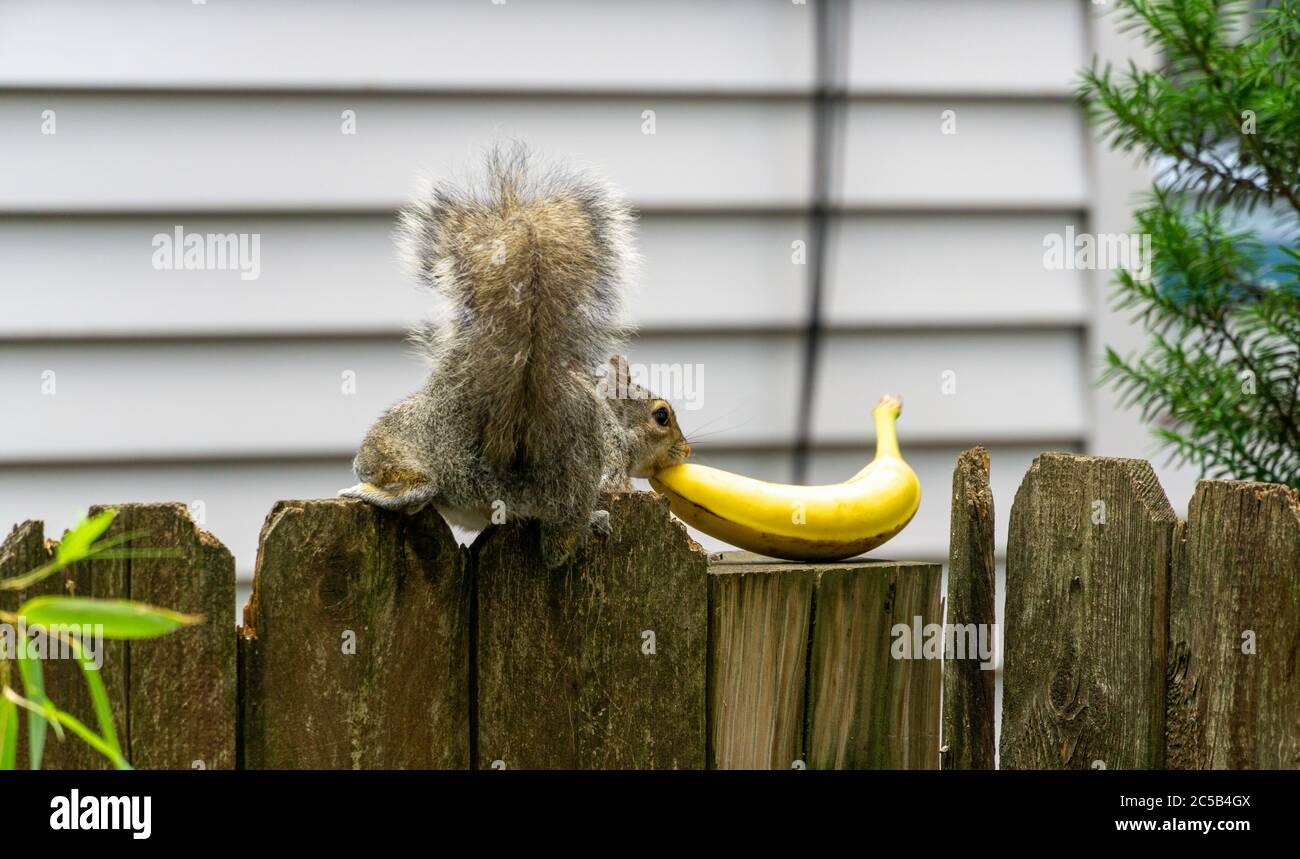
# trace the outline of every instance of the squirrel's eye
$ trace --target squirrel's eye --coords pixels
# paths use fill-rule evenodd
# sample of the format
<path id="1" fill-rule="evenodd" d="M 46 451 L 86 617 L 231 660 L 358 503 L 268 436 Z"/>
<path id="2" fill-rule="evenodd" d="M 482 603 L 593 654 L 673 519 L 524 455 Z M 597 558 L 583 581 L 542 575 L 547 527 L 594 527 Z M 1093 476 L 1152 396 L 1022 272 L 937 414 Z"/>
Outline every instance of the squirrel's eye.
<path id="1" fill-rule="evenodd" d="M 669 415 L 667 409 L 663 407 L 660 407 L 653 412 L 652 415 L 657 423 L 661 426 L 669 426 Z"/>

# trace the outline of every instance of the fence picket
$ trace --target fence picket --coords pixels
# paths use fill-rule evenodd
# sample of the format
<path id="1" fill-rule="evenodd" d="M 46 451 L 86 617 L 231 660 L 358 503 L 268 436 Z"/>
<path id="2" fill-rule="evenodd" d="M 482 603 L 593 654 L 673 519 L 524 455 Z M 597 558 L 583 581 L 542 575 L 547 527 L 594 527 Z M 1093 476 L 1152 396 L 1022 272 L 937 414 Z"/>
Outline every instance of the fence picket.
<path id="1" fill-rule="evenodd" d="M 1161 768 L 1164 762 L 1164 684 L 1168 585 L 1171 550 L 1177 519 L 1148 462 L 1047 452 L 1036 458 L 1019 488 L 1011 511 L 1006 578 L 1004 684 L 999 766 L 1010 769 L 1099 768 Z"/>
<path id="2" fill-rule="evenodd" d="M 1296 491 L 1279 485 L 1225 481 L 1201 481 L 1191 501 L 1184 542 L 1174 568 L 1174 600 L 1170 621 L 1169 722 L 1168 727 L 1169 767 L 1177 769 L 1228 768 L 1300 768 L 1300 674 L 1295 670 L 1300 651 L 1300 505 Z"/>
<path id="3" fill-rule="evenodd" d="M 466 550 L 435 510 L 407 517 L 344 499 L 277 502 L 262 530 L 253 595 L 238 633 L 225 623 L 234 598 L 234 559 L 180 504 L 123 504 L 109 534 L 148 531 L 132 545 L 175 549 L 177 557 L 85 561 L 22 592 L 0 591 L 0 609 L 11 611 L 37 593 L 127 598 L 206 617 L 208 621 L 156 640 L 106 643 L 103 674 L 127 758 L 141 768 L 893 768 L 979 769 L 993 766 L 993 675 L 975 659 L 936 658 L 967 625 L 993 624 L 994 529 L 987 452 L 976 447 L 960 454 L 954 474 L 946 631 L 943 627 L 939 564 L 863 559 L 804 565 L 735 552 L 707 557 L 654 494 L 610 496 L 612 537 L 591 539 L 560 571 L 542 569 L 531 522 L 493 528 Z M 1300 495 L 1284 486 L 1203 480 L 1180 523 L 1146 461 L 1046 453 L 1034 460 L 1015 497 L 1009 530 L 1000 766 L 1008 768 L 1300 768 L 1300 676 L 1293 671 L 1300 632 Z M 53 557 L 41 522 L 18 524 L 0 546 L 0 577 L 20 575 Z M 51 698 L 90 725 L 95 720 L 81 674 L 73 663 L 47 659 L 44 679 Z M 51 735 L 43 764 L 48 768 L 100 768 L 108 764 L 83 744 Z"/>
<path id="4" fill-rule="evenodd" d="M 572 562 L 548 572 L 537 559 L 537 526 L 527 523 L 506 525 L 487 533 L 476 547 L 477 644 L 477 766 L 481 768 L 703 768 L 705 763 L 705 684 L 707 613 L 706 556 L 669 515 L 665 498 L 641 493 L 608 497 L 613 535 L 589 540 Z"/>
<path id="5" fill-rule="evenodd" d="M 240 668 L 242 765 L 249 769 L 466 768 L 470 759 L 469 698 L 469 583 L 463 553 L 440 515 L 431 509 L 409 518 L 352 500 L 280 501 L 269 514 L 262 530 L 253 596 L 245 610 L 240 636 Z"/>
<path id="6" fill-rule="evenodd" d="M 982 638 L 977 631 L 976 642 L 985 641 L 992 647 L 995 618 L 994 501 L 989 482 L 989 459 L 987 449 L 980 446 L 960 453 L 954 473 L 952 494 L 949 567 L 947 580 L 946 623 L 962 635 L 963 627 L 973 624 L 988 631 Z M 963 657 L 944 660 L 942 763 L 944 769 L 994 769 L 994 723 L 995 674 L 978 656 L 965 652 L 969 639 L 963 641 Z"/>

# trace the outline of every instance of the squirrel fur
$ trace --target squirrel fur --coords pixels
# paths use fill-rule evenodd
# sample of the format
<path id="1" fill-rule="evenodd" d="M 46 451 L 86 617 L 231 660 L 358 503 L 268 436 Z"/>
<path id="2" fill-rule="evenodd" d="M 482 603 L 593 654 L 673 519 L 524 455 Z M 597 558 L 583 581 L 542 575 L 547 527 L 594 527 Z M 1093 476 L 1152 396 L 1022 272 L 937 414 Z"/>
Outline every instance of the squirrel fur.
<path id="1" fill-rule="evenodd" d="M 628 277 L 635 260 L 632 210 L 615 189 L 587 175 L 565 169 L 538 170 L 523 146 L 491 149 L 480 179 L 466 188 L 443 182 L 400 212 L 397 242 L 410 270 L 449 301 L 445 317 L 413 332 L 412 338 L 433 367 L 424 388 L 384 412 L 365 438 L 353 464 L 359 483 L 339 494 L 410 514 L 432 503 L 453 523 L 476 529 L 504 517 L 538 520 L 543 560 L 549 568 L 565 562 L 588 532 L 609 533 L 608 512 L 597 509 L 600 491 L 631 490 L 630 480 L 684 460 L 690 452 L 670 405 L 629 381 L 626 360 L 615 354 L 631 331 L 622 312 Z"/>

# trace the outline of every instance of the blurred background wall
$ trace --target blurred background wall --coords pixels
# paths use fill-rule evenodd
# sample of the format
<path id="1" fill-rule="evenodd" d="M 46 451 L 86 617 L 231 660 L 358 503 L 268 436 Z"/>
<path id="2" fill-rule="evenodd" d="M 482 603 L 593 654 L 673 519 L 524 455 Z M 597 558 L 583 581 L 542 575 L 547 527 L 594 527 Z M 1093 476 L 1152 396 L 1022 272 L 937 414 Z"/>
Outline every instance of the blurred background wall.
<path id="1" fill-rule="evenodd" d="M 1101 5 L 1083 0 L 854 0 L 820 12 L 814 2 L 549 1 L 169 2 L 5 2 L 0 11 L 0 530 L 39 517 L 55 535 L 91 503 L 179 499 L 235 553 L 241 577 L 251 578 L 259 525 L 276 498 L 328 496 L 353 481 L 348 464 L 365 430 L 383 409 L 421 384 L 426 371 L 403 342 L 403 330 L 429 313 L 432 299 L 400 274 L 388 232 L 418 173 L 465 171 L 485 144 L 507 135 L 601 170 L 626 190 L 642 213 L 643 276 L 633 312 L 642 329 L 630 352 L 632 362 L 694 365 L 703 384 L 679 410 L 685 430 L 702 434 L 698 460 L 770 480 L 838 481 L 871 456 L 870 407 L 883 391 L 904 396 L 901 442 L 926 491 L 918 519 L 882 551 L 888 557 L 945 559 L 951 469 L 958 450 L 979 442 L 989 446 L 1001 541 L 1019 478 L 1042 449 L 1149 456 L 1147 432 L 1091 384 L 1102 345 L 1137 346 L 1131 328 L 1104 305 L 1109 273 L 1045 269 L 1044 235 L 1129 228 L 1127 196 L 1147 182 L 1143 171 L 1095 146 L 1071 97 L 1073 76 L 1094 54 L 1129 55 Z M 260 273 L 247 281 L 234 270 L 155 270 L 153 237 L 184 232 L 259 235 Z M 1190 496 L 1190 476 L 1160 469 L 1175 508 Z M 821 282 L 819 324 L 810 325 L 813 285 Z M 815 274 L 817 235 L 825 238 L 824 272 Z"/>

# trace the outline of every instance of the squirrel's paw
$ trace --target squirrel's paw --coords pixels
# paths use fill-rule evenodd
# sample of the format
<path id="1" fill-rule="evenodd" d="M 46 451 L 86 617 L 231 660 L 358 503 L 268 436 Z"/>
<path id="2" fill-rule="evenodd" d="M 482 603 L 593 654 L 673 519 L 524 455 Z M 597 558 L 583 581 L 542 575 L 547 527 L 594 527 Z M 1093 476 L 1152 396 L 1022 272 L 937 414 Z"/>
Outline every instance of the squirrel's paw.
<path id="1" fill-rule="evenodd" d="M 607 510 L 598 510 L 592 511 L 589 521 L 589 525 L 593 533 L 608 538 L 612 533 L 612 526 L 610 514 Z"/>
<path id="2" fill-rule="evenodd" d="M 418 485 L 400 492 L 395 492 L 371 483 L 363 482 L 339 491 L 337 496 L 359 499 L 384 509 L 410 514 L 418 512 L 433 500 L 435 492 L 431 485 Z"/>
<path id="3" fill-rule="evenodd" d="M 540 530 L 540 553 L 543 563 L 547 569 L 555 569 L 563 565 L 572 558 L 580 539 L 580 531 L 550 527 L 544 525 Z"/>

